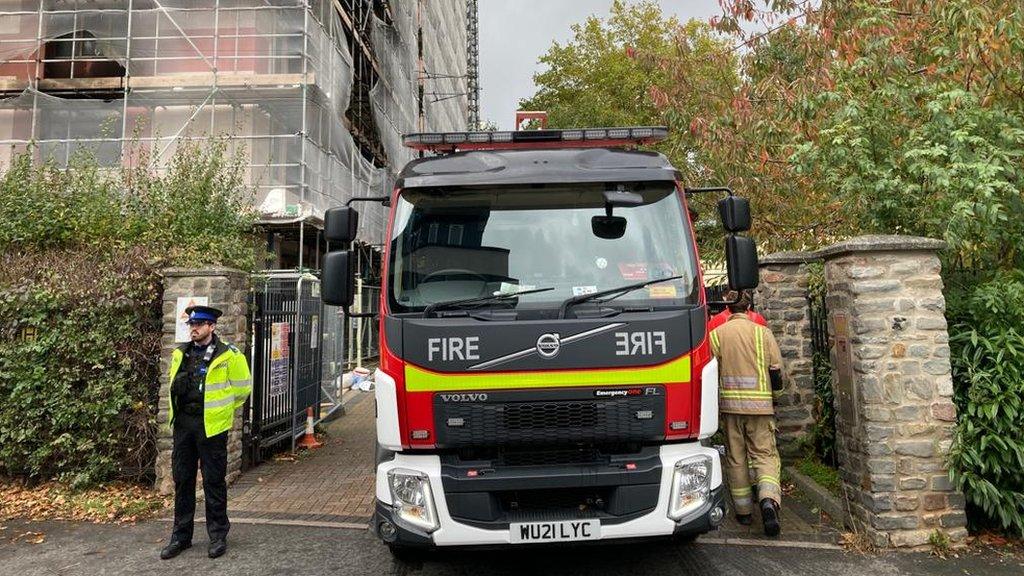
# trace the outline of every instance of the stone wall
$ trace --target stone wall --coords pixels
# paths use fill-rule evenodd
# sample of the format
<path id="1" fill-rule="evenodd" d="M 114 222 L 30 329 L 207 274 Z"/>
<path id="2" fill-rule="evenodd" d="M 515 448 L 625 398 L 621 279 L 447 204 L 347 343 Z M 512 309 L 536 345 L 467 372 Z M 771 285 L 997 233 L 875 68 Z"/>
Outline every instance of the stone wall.
<path id="1" fill-rule="evenodd" d="M 760 260 L 760 283 L 755 296 L 755 309 L 764 316 L 780 347 L 783 360 L 783 372 L 787 389 L 775 400 L 779 451 L 784 456 L 795 456 L 799 451 L 799 440 L 811 433 L 814 423 L 813 410 L 815 399 L 812 358 L 811 331 L 808 302 L 808 263 L 816 258 L 809 252 L 782 252 L 769 255 Z"/>
<path id="2" fill-rule="evenodd" d="M 156 487 L 163 494 L 173 493 L 173 481 L 171 475 L 171 459 L 172 437 L 168 421 L 169 396 L 170 384 L 167 379 L 171 354 L 174 348 L 180 344 L 175 342 L 177 304 L 179 297 L 207 297 L 208 305 L 221 309 L 225 314 L 219 319 L 216 332 L 222 338 L 246 353 L 250 338 L 247 331 L 249 276 L 242 271 L 228 268 L 192 269 L 173 268 L 164 270 L 163 320 L 163 334 L 161 344 L 161 381 L 158 416 L 158 453 L 156 465 Z M 233 427 L 229 434 L 228 447 L 228 483 L 232 482 L 241 472 L 241 408 L 236 413 Z"/>
<path id="3" fill-rule="evenodd" d="M 966 538 L 963 494 L 953 491 L 944 459 L 950 447 L 956 419 L 940 268 L 936 252 L 945 245 L 938 240 L 895 236 L 862 236 L 825 248 L 816 254 L 825 260 L 828 314 L 837 414 L 837 447 L 844 490 L 853 520 L 878 546 L 909 547 L 926 546 L 934 531 L 944 532 L 954 544 Z"/>

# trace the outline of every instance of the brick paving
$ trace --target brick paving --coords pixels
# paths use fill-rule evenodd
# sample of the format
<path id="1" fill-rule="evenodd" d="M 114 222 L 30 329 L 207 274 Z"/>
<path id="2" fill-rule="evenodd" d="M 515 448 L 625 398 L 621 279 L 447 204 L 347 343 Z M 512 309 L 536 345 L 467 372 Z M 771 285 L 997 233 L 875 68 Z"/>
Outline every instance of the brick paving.
<path id="1" fill-rule="evenodd" d="M 274 459 L 244 473 L 229 491 L 229 512 L 232 519 L 299 521 L 314 522 L 366 523 L 372 513 L 374 502 L 374 445 L 375 429 L 372 393 L 352 392 L 355 396 L 345 404 L 345 415 L 327 424 L 322 448 L 301 453 L 293 461 L 288 458 Z"/>

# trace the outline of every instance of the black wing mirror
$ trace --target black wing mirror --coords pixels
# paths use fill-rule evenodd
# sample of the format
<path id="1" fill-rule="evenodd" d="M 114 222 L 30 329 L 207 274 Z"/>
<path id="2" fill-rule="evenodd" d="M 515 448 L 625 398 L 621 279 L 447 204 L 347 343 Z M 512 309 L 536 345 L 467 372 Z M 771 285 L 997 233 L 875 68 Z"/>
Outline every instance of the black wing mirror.
<path id="1" fill-rule="evenodd" d="M 756 288 L 759 283 L 759 275 L 756 242 L 748 237 L 729 235 L 726 240 L 726 259 L 729 288 L 736 291 Z"/>
<path id="2" fill-rule="evenodd" d="M 353 303 L 355 291 L 355 276 L 353 267 L 354 259 L 351 251 L 345 250 L 343 251 L 333 251 L 326 254 L 323 260 L 321 293 L 323 302 L 329 305 L 342 307 L 347 310 Z"/>
<path id="3" fill-rule="evenodd" d="M 751 227 L 751 217 L 749 201 L 745 198 L 737 196 L 730 195 L 718 201 L 717 205 L 723 226 L 727 232 L 734 233 L 748 231 Z"/>
<path id="4" fill-rule="evenodd" d="M 347 244 L 351 242 L 355 239 L 358 228 L 358 212 L 354 209 L 348 206 L 336 207 L 326 210 L 324 224 L 324 235 L 327 241 L 340 244 Z"/>

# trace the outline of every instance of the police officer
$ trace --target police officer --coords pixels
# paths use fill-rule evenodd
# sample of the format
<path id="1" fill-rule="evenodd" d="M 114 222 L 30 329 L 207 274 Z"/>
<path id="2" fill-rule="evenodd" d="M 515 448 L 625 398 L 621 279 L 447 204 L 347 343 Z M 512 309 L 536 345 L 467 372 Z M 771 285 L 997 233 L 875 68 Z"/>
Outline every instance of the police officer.
<path id="1" fill-rule="evenodd" d="M 251 377 L 246 358 L 236 347 L 220 339 L 215 332 L 217 320 L 222 314 L 220 310 L 206 306 L 191 306 L 186 309 L 191 341 L 173 350 L 168 378 L 171 383 L 169 420 L 173 430 L 172 473 L 175 486 L 175 503 L 173 531 L 169 542 L 161 551 L 161 559 L 173 558 L 191 546 L 194 527 L 197 467 L 202 471 L 207 532 L 209 536 L 208 557 L 215 558 L 223 555 L 227 548 L 226 536 L 228 532 L 226 471 L 227 465 L 227 441 L 235 410 L 243 405 L 251 389 Z"/>
<path id="2" fill-rule="evenodd" d="M 752 523 L 753 501 L 752 478 L 755 482 L 766 536 L 777 536 L 781 530 L 779 512 L 781 502 L 780 471 L 781 465 L 776 445 L 773 394 L 782 391 L 781 354 L 775 338 L 769 329 L 754 322 L 747 313 L 751 300 L 734 291 L 726 295 L 726 299 L 735 302 L 729 306 L 731 314 L 723 324 L 710 332 L 712 352 L 719 361 L 720 379 L 719 405 L 726 446 L 725 471 L 739 523 L 748 525 Z"/>

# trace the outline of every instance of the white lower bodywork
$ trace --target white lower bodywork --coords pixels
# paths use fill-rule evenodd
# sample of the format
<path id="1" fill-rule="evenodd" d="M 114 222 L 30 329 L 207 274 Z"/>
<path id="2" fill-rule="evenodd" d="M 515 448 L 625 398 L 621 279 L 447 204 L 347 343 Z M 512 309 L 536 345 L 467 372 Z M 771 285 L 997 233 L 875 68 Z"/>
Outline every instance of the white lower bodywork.
<path id="1" fill-rule="evenodd" d="M 699 439 L 705 439 L 711 437 L 718 431 L 719 425 L 719 366 L 717 358 L 713 357 L 703 368 L 701 378 L 701 406 Z"/>
<path id="2" fill-rule="evenodd" d="M 376 409 L 376 430 L 377 440 L 380 446 L 388 450 L 397 451 L 402 449 L 401 443 L 398 408 L 397 403 L 397 392 L 395 380 L 380 369 L 376 369 L 374 378 Z"/>
<path id="3" fill-rule="evenodd" d="M 377 467 L 376 482 L 376 498 L 384 504 L 391 505 L 391 496 L 387 478 L 388 471 L 398 468 L 422 472 L 429 478 L 440 526 L 431 536 L 436 546 L 499 545 L 512 543 L 509 530 L 487 530 L 459 523 L 453 520 L 448 511 L 442 487 L 440 458 L 435 455 L 413 455 L 396 453 L 393 460 L 382 463 Z M 696 443 L 662 445 L 659 451 L 662 464 L 661 488 L 658 503 L 654 510 L 645 516 L 626 522 L 601 526 L 601 539 L 631 538 L 672 535 L 677 523 L 668 517 L 668 512 L 671 483 L 675 465 L 678 461 L 702 454 L 712 459 L 712 472 L 711 491 L 722 486 L 722 474 L 719 453 L 714 449 L 704 447 Z M 690 522 L 695 516 L 681 518 L 680 523 Z"/>

